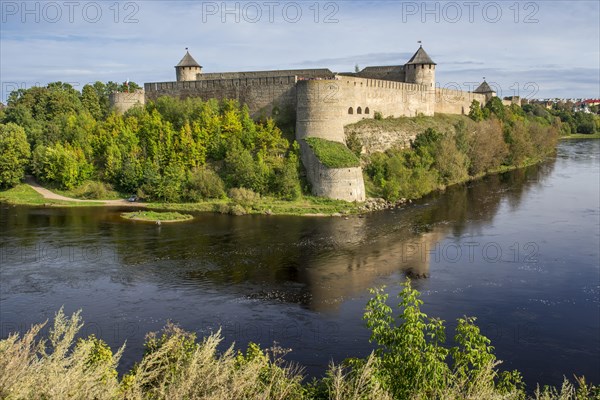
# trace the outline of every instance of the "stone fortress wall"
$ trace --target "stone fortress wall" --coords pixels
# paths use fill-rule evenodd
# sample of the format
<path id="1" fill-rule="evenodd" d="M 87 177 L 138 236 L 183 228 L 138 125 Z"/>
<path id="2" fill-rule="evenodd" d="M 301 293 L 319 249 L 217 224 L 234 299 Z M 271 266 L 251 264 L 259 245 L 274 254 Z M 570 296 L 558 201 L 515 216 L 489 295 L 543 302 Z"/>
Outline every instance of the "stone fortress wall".
<path id="1" fill-rule="evenodd" d="M 253 118 L 277 115 L 282 112 L 290 112 L 296 121 L 296 137 L 301 146 L 302 159 L 315 195 L 350 201 L 364 201 L 366 196 L 361 168 L 330 169 L 321 164 L 303 138 L 314 137 L 345 143 L 344 126 L 368 118 L 374 118 L 376 111 L 384 116 L 431 116 L 435 113 L 467 114 L 472 101 L 477 99 L 483 106 L 494 94 L 485 81 L 474 93 L 435 87 L 435 64 L 421 46 L 405 65 L 367 67 L 356 73 L 335 74 L 328 69 L 311 69 L 210 73 L 203 73 L 202 68 L 188 52 L 176 67 L 177 82 L 146 83 L 139 102 L 144 103 L 144 99 L 155 100 L 162 96 L 168 96 L 180 98 L 196 97 L 204 99 L 233 99 L 247 105 Z M 118 111 L 123 112 L 134 104 L 126 99 L 116 95 L 114 104 Z"/>
<path id="2" fill-rule="evenodd" d="M 144 105 L 146 96 L 144 90 L 136 90 L 132 92 L 114 92 L 109 95 L 109 102 L 112 108 L 114 108 L 117 113 L 123 113 L 129 109 L 137 105 Z"/>

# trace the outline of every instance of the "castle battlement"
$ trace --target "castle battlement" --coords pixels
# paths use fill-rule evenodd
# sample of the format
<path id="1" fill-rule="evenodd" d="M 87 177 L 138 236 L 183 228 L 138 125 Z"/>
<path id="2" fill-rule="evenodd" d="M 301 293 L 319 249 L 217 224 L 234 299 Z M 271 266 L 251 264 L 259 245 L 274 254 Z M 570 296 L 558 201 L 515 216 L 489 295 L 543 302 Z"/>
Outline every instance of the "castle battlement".
<path id="1" fill-rule="evenodd" d="M 248 106 L 251 116 L 255 118 L 277 115 L 284 111 L 296 120 L 296 137 L 301 146 L 302 158 L 315 195 L 351 201 L 365 201 L 365 193 L 360 168 L 335 170 L 323 166 L 302 139 L 309 137 L 315 137 L 345 143 L 344 126 L 368 118 L 374 118 L 375 111 L 385 116 L 403 116 L 432 115 L 436 112 L 466 115 L 473 100 L 477 100 L 483 105 L 495 94 L 485 82 L 474 92 L 435 88 L 436 64 L 421 46 L 405 65 L 369 66 L 358 72 L 336 74 L 326 68 L 212 73 L 203 73 L 202 68 L 188 51 L 176 67 L 176 81 L 145 83 L 144 88 L 144 99 L 155 100 L 162 96 L 181 98 L 196 97 L 203 99 L 234 99 Z M 129 103 L 117 101 L 121 105 Z"/>

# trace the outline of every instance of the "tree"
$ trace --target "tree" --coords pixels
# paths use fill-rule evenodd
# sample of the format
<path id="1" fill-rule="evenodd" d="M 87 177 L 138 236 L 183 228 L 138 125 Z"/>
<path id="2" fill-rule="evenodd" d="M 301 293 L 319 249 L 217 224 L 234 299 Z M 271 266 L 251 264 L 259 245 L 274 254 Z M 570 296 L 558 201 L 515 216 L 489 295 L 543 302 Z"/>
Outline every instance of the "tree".
<path id="1" fill-rule="evenodd" d="M 82 104 L 87 111 L 95 118 L 93 119 L 99 120 L 102 116 L 102 107 L 100 103 L 100 99 L 98 93 L 94 87 L 88 84 L 83 87 L 82 91 L 81 100 Z"/>
<path id="2" fill-rule="evenodd" d="M 0 187 L 6 188 L 16 185 L 23 177 L 25 172 L 25 168 L 28 163 L 30 156 L 30 146 L 27 140 L 27 137 L 23 128 L 13 123 L 7 124 L 0 124 Z"/>
<path id="3" fill-rule="evenodd" d="M 473 100 L 471 104 L 470 109 L 468 116 L 473 120 L 477 122 L 483 120 L 484 118 L 483 112 L 482 112 L 480 103 L 477 100 Z"/>
<path id="4" fill-rule="evenodd" d="M 487 103 L 484 108 L 489 111 L 490 114 L 492 114 L 496 115 L 499 119 L 503 121 L 505 117 L 505 113 L 504 106 L 502 102 L 502 100 L 497 97 L 492 97 Z"/>

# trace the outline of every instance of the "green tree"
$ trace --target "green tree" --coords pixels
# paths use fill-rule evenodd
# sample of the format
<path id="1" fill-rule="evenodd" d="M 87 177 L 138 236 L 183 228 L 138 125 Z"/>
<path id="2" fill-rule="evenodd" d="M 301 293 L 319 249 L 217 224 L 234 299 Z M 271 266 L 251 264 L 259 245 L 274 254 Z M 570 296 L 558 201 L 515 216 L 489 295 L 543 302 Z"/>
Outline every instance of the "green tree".
<path id="1" fill-rule="evenodd" d="M 484 119 L 484 115 L 481 108 L 481 104 L 476 100 L 473 100 L 470 106 L 469 114 L 468 115 L 472 120 L 477 121 L 475 122 L 481 121 Z"/>
<path id="2" fill-rule="evenodd" d="M 505 108 L 503 104 L 501 99 L 495 96 L 494 95 L 487 103 L 484 108 L 489 111 L 490 115 L 493 114 L 499 119 L 502 121 L 505 119 Z"/>
<path id="3" fill-rule="evenodd" d="M 24 176 L 25 172 L 25 168 L 28 164 L 30 156 L 30 146 L 27 140 L 26 134 L 23 128 L 13 123 L 0 124 L 0 187 L 5 188 L 15 186 Z"/>

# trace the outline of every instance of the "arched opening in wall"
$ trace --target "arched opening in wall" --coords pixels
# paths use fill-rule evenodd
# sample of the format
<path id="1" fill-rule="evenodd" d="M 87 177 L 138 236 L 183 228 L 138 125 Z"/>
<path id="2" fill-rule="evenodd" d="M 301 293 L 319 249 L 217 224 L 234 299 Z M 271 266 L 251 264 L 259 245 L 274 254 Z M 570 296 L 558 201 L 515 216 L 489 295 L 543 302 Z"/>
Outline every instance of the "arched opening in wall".
<path id="1" fill-rule="evenodd" d="M 357 109 L 357 114 L 362 114 L 362 109 L 363 108 L 359 107 Z"/>
<path id="2" fill-rule="evenodd" d="M 348 110 L 348 114 L 354 114 L 353 109 L 351 106 Z"/>
<path id="3" fill-rule="evenodd" d="M 370 114 L 370 110 L 369 107 L 366 107 L 365 110 L 365 114 Z"/>

